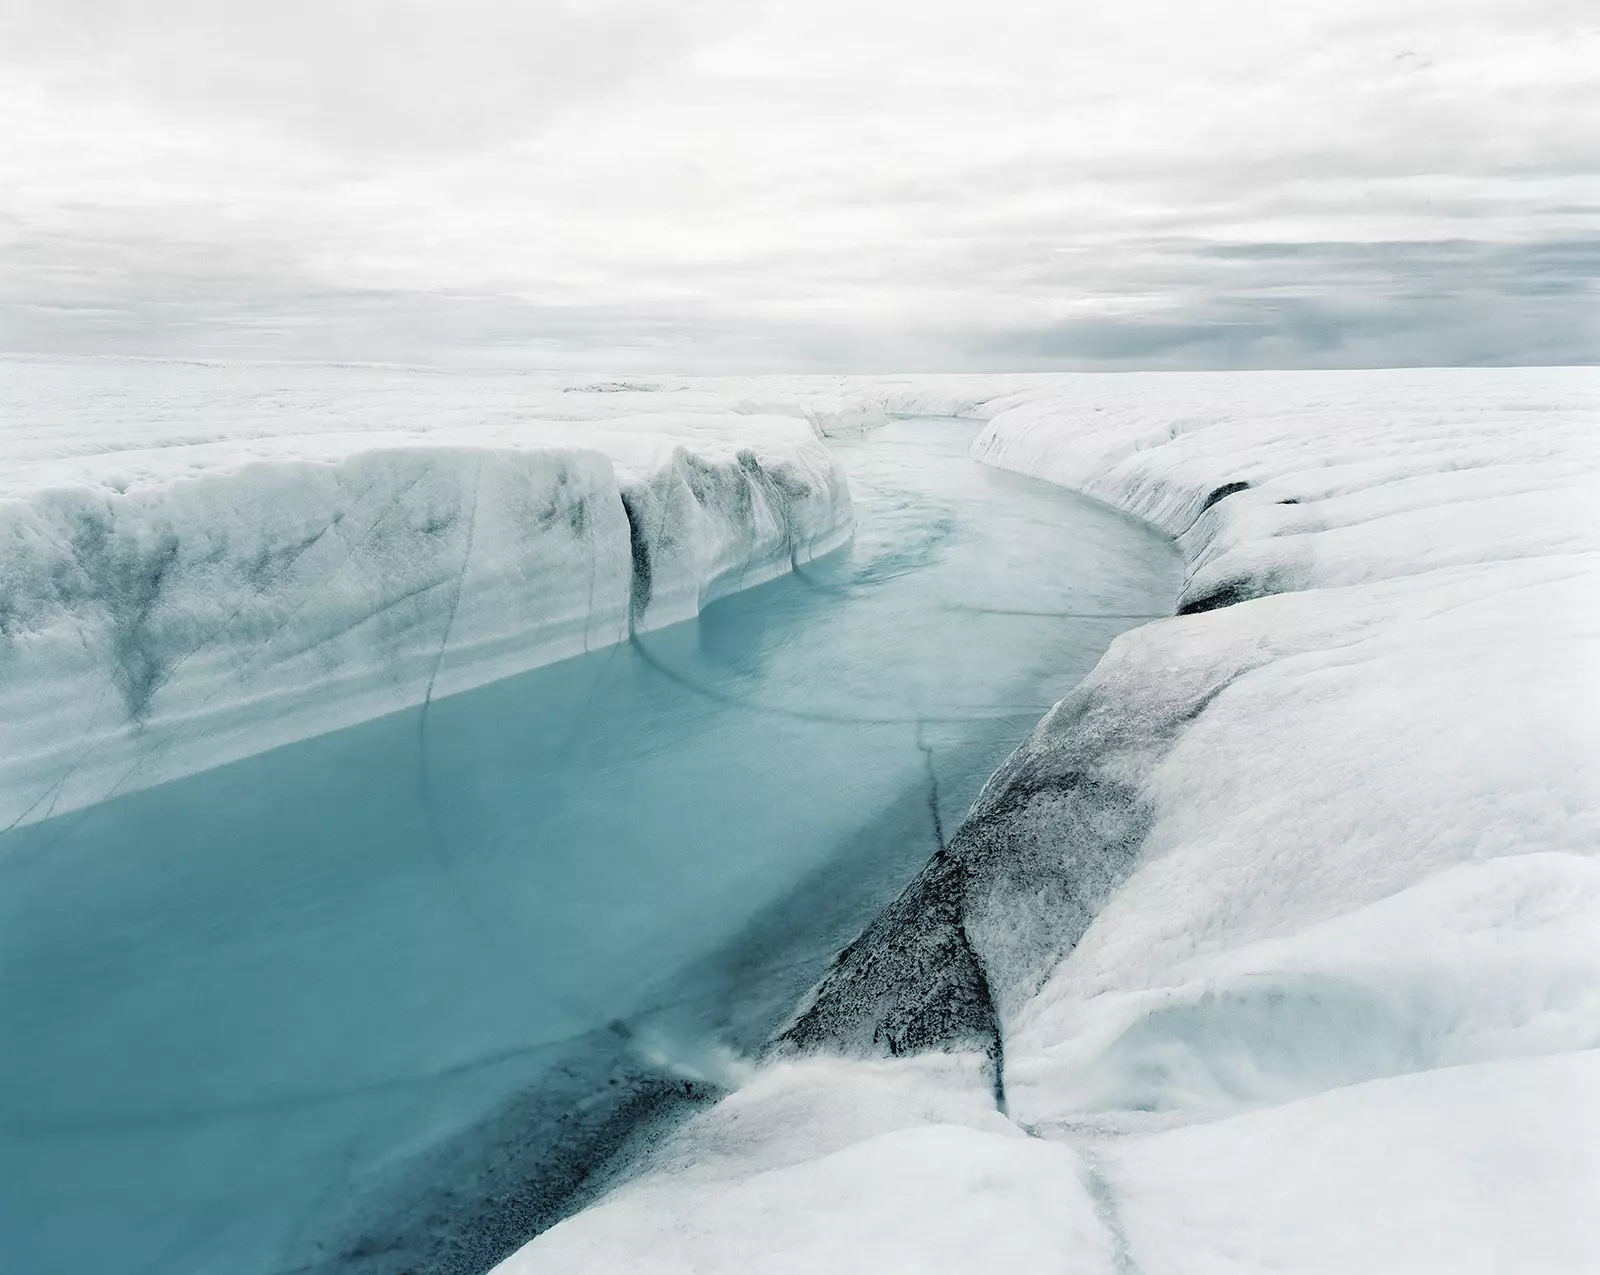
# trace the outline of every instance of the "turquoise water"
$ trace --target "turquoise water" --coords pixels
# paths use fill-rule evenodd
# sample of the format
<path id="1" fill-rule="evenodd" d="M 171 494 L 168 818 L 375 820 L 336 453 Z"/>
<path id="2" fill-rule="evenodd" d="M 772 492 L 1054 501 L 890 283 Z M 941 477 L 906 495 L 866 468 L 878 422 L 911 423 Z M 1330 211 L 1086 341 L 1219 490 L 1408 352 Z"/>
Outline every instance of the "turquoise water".
<path id="1" fill-rule="evenodd" d="M 1064 492 L 970 462 L 971 422 L 901 421 L 865 440 L 838 443 L 862 520 L 855 543 L 801 573 L 717 603 L 690 624 L 11 832 L 0 844 L 0 1269 L 21 1274 L 479 1270 L 562 1207 L 620 1130 L 718 1092 L 731 1057 L 749 1053 L 859 927 L 953 831 L 985 778 L 1046 708 L 1088 670 L 1117 632 L 1172 608 L 1180 577 L 1173 548 L 1146 528 Z"/>

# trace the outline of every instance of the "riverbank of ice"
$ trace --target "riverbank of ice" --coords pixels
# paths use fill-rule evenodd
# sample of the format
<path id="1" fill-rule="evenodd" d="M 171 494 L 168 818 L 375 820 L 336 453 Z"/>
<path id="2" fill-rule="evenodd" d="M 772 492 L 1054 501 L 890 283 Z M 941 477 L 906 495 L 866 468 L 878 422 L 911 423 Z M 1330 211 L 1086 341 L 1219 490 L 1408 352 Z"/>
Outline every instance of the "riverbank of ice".
<path id="1" fill-rule="evenodd" d="M 952 1270 L 1171 1272 L 1588 1271 L 1600 1263 L 1600 1228 L 1588 1203 L 1600 1189 L 1600 770 L 1600 375 L 1592 370 L 1516 370 L 1070 377 L 970 409 L 994 419 L 973 448 L 978 458 L 1068 485 L 1152 521 L 1177 538 L 1189 568 L 1184 615 L 1127 633 L 995 775 L 959 832 L 807 999 L 779 1052 L 746 1088 L 677 1135 L 638 1179 L 528 1246 L 505 1271 Z"/>
<path id="2" fill-rule="evenodd" d="M 690 617 L 714 597 L 759 583 L 844 542 L 853 527 L 847 479 L 816 435 L 871 424 L 872 410 L 775 394 L 760 415 L 733 392 L 657 391 L 526 378 L 480 381 L 405 370 L 7 360 L 0 486 L 0 619 L 0 827 L 27 822 L 483 683 Z"/>

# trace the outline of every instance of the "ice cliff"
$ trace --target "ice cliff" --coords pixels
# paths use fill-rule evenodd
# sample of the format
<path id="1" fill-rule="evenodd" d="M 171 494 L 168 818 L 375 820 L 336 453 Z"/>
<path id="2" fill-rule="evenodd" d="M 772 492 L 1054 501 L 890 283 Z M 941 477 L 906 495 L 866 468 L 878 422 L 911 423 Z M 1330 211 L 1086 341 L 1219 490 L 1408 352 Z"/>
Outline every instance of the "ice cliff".
<path id="1" fill-rule="evenodd" d="M 427 389 L 362 399 L 359 380 L 285 402 L 262 370 L 171 367 L 165 374 L 166 401 L 151 398 L 147 368 L 134 396 L 120 391 L 116 365 L 11 365 L 0 501 L 0 827 L 22 823 L 473 686 L 689 617 L 716 596 L 763 581 L 843 542 L 853 527 L 847 479 L 800 412 L 775 416 L 699 410 L 640 411 L 624 395 L 571 395 L 542 386 L 508 386 L 504 400 L 428 413 Z"/>

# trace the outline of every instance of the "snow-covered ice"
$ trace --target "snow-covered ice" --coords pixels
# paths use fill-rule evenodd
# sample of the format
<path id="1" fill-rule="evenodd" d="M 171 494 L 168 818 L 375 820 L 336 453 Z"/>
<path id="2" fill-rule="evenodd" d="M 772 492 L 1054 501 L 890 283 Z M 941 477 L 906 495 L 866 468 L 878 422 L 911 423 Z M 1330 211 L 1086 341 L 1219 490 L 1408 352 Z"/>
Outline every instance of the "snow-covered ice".
<path id="1" fill-rule="evenodd" d="M 890 1272 L 999 1271 L 1069 1272 L 1107 1268 L 1115 1251 L 1097 1216 L 1088 1163 L 1064 1143 L 1032 1139 L 994 1110 L 973 1057 L 925 1055 L 900 1062 L 813 1059 L 767 1069 L 674 1138 L 652 1175 L 624 1186 L 594 1208 L 558 1226 L 499 1269 L 567 1275 L 598 1271 L 755 1271 L 799 1275 L 837 1270 Z"/>
<path id="2" fill-rule="evenodd" d="M 1600 1175 L 1600 1050 L 1515 1058 L 1397 1076 L 1322 1092 L 1302 1100 L 1107 1146 L 1100 1151 L 1102 1171 L 1117 1193 L 1123 1242 L 1145 1270 L 1221 1275 L 1242 1271 L 1288 1271 L 1340 1275 L 1353 1271 L 1498 1275 L 1502 1272 L 1583 1272 L 1595 1270 L 1600 1231 L 1593 1204 Z"/>
<path id="3" fill-rule="evenodd" d="M 670 1141 L 636 1180 L 528 1246 L 504 1270 L 968 1270 L 996 1268 L 1130 1272 L 1586 1272 L 1600 1267 L 1600 875 L 1600 372 L 1513 370 L 1088 376 L 979 391 L 966 410 L 992 419 L 972 450 L 980 459 L 1071 486 L 1155 523 L 1179 541 L 1188 573 L 1183 615 L 1126 633 L 993 777 L 951 844 L 840 959 L 747 1088 Z M 872 1086 L 893 1091 L 894 1129 L 859 1110 Z M 716 1152 L 714 1175 L 683 1168 Z"/>

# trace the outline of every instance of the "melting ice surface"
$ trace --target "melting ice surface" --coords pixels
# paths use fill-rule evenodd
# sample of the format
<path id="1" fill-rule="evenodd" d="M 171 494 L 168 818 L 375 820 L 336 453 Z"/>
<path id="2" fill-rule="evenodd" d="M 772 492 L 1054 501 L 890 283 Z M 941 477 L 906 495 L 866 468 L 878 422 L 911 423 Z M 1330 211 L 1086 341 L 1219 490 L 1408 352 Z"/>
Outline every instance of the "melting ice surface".
<path id="1" fill-rule="evenodd" d="M 0 1268 L 28 1273 L 483 1270 L 578 1199 L 594 1160 L 641 1120 L 717 1090 L 726 1057 L 756 1048 L 828 960 L 952 832 L 989 772 L 1120 631 L 1171 608 L 1180 582 L 1176 554 L 1154 531 L 1062 491 L 969 461 L 973 424 L 921 419 L 840 443 L 861 523 L 853 545 L 786 578 L 714 604 L 696 622 L 13 831 L 0 845 Z"/>

